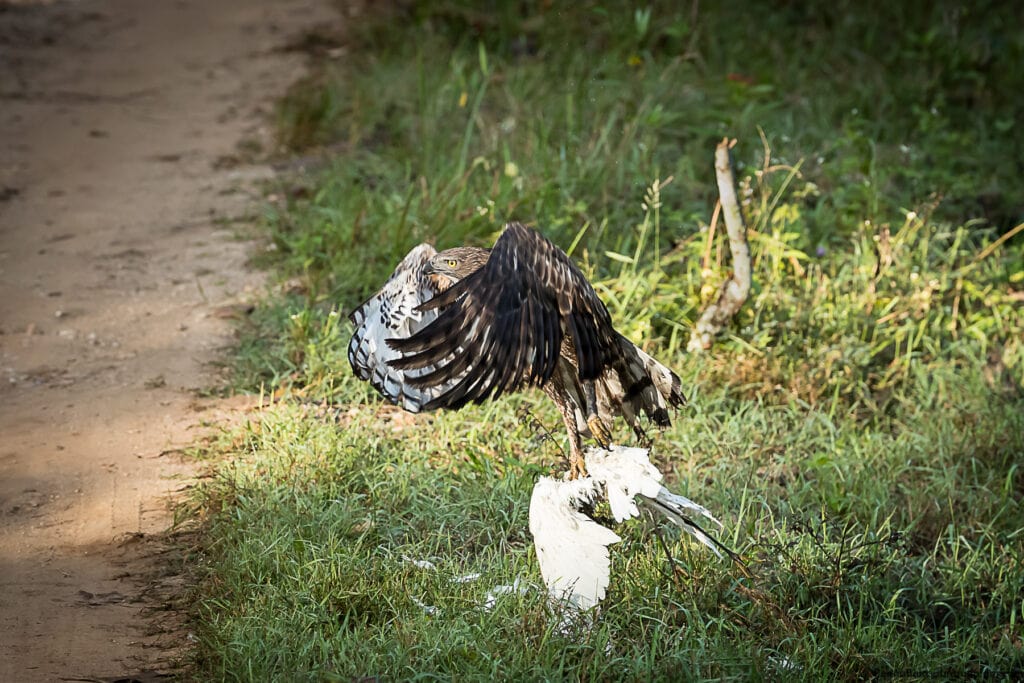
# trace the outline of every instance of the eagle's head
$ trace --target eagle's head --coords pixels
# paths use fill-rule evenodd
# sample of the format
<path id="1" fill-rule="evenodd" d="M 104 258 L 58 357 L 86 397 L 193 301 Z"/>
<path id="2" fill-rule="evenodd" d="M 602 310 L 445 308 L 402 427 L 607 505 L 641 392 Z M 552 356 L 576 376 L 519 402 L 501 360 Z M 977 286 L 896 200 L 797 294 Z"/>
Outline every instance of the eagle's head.
<path id="1" fill-rule="evenodd" d="M 423 271 L 435 284 L 440 291 L 444 291 L 460 280 L 482 267 L 489 257 L 490 250 L 476 247 L 457 247 L 440 252 L 432 257 L 426 264 Z"/>

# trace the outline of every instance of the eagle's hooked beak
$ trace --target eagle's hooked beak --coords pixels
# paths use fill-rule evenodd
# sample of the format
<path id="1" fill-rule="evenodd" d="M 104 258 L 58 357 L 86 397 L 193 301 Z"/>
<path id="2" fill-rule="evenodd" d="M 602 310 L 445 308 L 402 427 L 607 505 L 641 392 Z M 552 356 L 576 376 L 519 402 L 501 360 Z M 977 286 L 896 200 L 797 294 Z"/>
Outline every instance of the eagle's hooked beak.
<path id="1" fill-rule="evenodd" d="M 429 260 L 424 265 L 421 272 L 431 281 L 439 292 L 445 291 L 453 285 L 455 281 L 450 275 L 435 267 L 433 260 Z"/>

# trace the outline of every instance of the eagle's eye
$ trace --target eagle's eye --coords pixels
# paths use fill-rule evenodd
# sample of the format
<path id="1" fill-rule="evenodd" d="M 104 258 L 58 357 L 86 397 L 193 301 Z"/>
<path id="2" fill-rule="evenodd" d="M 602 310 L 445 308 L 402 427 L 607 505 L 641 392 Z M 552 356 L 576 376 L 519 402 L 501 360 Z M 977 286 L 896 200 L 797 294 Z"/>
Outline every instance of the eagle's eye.
<path id="1" fill-rule="evenodd" d="M 454 259 L 448 259 L 446 262 L 447 266 L 451 268 L 455 268 L 456 267 L 458 262 Z"/>

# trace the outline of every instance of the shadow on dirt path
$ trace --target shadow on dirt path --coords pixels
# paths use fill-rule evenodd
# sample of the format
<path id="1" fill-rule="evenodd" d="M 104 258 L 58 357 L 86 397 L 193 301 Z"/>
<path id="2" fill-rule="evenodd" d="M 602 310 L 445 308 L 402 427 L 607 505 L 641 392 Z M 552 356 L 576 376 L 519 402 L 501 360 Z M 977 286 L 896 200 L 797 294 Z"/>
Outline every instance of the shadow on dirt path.
<path id="1" fill-rule="evenodd" d="M 186 640 L 180 615 L 162 611 L 161 596 L 179 590 L 164 548 L 154 541 L 172 522 L 168 501 L 195 476 L 194 466 L 175 455 L 174 449 L 195 439 L 194 426 L 232 409 L 228 402 L 196 398 L 194 389 L 216 384 L 211 362 L 229 341 L 230 327 L 218 312 L 243 300 L 261 281 L 244 267 L 247 245 L 234 239 L 233 221 L 244 221 L 254 208 L 255 182 L 270 175 L 268 167 L 217 164 L 245 137 L 259 136 L 274 98 L 302 73 L 302 57 L 279 48 L 304 29 L 335 18 L 328 0 L 90 0 L 44 3 L 0 1 L 0 681 L 105 680 L 132 675 L 140 680 L 173 670 Z"/>

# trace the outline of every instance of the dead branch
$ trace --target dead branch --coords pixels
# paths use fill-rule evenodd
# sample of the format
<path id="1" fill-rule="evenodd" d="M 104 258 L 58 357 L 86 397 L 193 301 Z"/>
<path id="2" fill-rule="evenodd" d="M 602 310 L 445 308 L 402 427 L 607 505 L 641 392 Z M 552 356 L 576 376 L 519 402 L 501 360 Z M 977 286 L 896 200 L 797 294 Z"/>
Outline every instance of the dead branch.
<path id="1" fill-rule="evenodd" d="M 710 348 L 713 339 L 732 318 L 745 301 L 749 293 L 751 282 L 751 266 L 746 227 L 736 198 L 735 182 L 730 159 L 730 151 L 736 140 L 723 139 L 716 148 L 715 167 L 722 211 L 726 226 L 733 263 L 733 272 L 730 278 L 724 282 L 714 303 L 708 306 L 693 328 L 688 347 L 689 351 L 698 353 Z"/>

